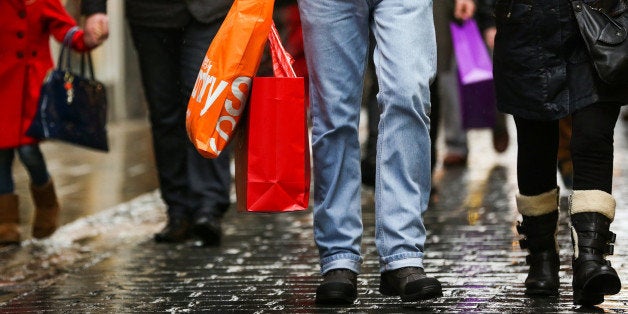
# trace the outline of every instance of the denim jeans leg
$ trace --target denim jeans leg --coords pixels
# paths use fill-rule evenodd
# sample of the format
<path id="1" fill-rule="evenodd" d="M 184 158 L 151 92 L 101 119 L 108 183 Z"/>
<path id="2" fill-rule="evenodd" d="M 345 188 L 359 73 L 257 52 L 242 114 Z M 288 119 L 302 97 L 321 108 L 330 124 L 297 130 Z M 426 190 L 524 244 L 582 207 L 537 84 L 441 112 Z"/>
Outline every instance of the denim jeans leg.
<path id="1" fill-rule="evenodd" d="M 429 119 L 430 101 L 430 81 L 435 77 L 436 59 L 436 44 L 431 0 L 408 1 L 402 0 L 384 0 L 376 2 L 373 12 L 373 32 L 377 42 L 374 54 L 374 61 L 380 85 L 378 100 L 382 112 L 379 128 L 375 195 L 376 217 L 376 242 L 380 258 L 380 268 L 382 272 L 409 266 L 422 267 L 423 252 L 426 233 L 422 216 L 427 207 L 431 188 Z"/>
<path id="2" fill-rule="evenodd" d="M 311 116 L 313 121 L 312 140 L 314 167 L 314 234 L 321 260 L 321 270 L 323 274 L 332 269 L 344 268 L 359 273 L 362 260 L 360 250 L 362 231 L 360 192 L 361 185 L 360 174 L 360 148 L 358 136 L 359 115 L 363 81 L 368 45 L 368 34 L 369 11 L 367 0 L 336 1 L 332 0 L 303 0 L 299 2 L 304 38 L 304 45 L 310 79 Z"/>

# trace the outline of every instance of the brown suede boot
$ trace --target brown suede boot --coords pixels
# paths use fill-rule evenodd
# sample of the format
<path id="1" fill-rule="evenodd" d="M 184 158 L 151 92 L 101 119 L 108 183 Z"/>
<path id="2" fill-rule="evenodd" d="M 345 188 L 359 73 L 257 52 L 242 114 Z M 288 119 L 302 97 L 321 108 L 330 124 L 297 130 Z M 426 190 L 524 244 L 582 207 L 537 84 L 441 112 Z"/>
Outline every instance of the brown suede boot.
<path id="1" fill-rule="evenodd" d="M 59 207 L 54 187 L 53 181 L 51 179 L 48 183 L 38 187 L 31 185 L 31 194 L 36 208 L 33 226 L 33 237 L 38 238 L 44 238 L 50 236 L 57 228 L 58 221 Z"/>
<path id="2" fill-rule="evenodd" d="M 0 246 L 19 244 L 20 242 L 19 215 L 18 206 L 18 196 L 15 194 L 9 193 L 0 195 Z"/>

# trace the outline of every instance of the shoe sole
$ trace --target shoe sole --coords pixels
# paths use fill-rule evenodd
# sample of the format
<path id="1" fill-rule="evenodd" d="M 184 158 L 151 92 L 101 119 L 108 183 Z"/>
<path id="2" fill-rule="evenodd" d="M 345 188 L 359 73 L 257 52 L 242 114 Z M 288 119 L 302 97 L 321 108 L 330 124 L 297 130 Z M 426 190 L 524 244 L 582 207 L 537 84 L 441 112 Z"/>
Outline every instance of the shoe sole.
<path id="1" fill-rule="evenodd" d="M 440 284 L 436 284 L 426 285 L 422 287 L 421 291 L 413 294 L 401 294 L 396 291 L 391 287 L 386 284 L 380 284 L 379 292 L 383 295 L 388 296 L 399 296 L 403 302 L 410 302 L 431 299 L 441 297 L 443 296 L 442 291 L 442 287 Z"/>
<path id="2" fill-rule="evenodd" d="M 615 273 L 602 273 L 591 278 L 584 284 L 582 289 L 574 289 L 573 294 L 573 301 L 574 305 L 586 305 L 584 306 L 596 305 L 604 302 L 604 295 L 613 295 L 619 293 L 621 289 L 621 282 Z"/>
<path id="3" fill-rule="evenodd" d="M 154 238 L 153 238 L 156 243 L 181 243 L 185 242 L 190 239 L 192 238 L 189 236 L 182 238 L 172 238 L 160 236 L 155 235 Z"/>
<path id="4" fill-rule="evenodd" d="M 400 297 L 403 302 L 411 302 L 416 301 L 427 300 L 437 298 L 443 296 L 442 289 L 440 285 L 433 285 L 431 286 L 425 286 L 422 291 L 416 294 L 408 295 L 401 295 Z"/>
<path id="5" fill-rule="evenodd" d="M 525 295 L 532 297 L 542 297 L 555 296 L 559 295 L 559 293 L 558 288 L 554 289 L 526 289 L 525 291 Z"/>
<path id="6" fill-rule="evenodd" d="M 321 286 L 317 289 L 316 294 L 315 303 L 322 305 L 348 305 L 353 304 L 357 297 L 357 292 L 353 286 L 349 284 L 335 283 L 331 284 L 328 284 L 324 286 Z"/>
<path id="7" fill-rule="evenodd" d="M 318 295 L 315 300 L 315 303 L 321 305 L 349 305 L 353 304 L 356 298 L 348 297 L 340 295 L 332 296 L 334 295 L 328 295 L 320 297 Z"/>
<path id="8" fill-rule="evenodd" d="M 215 246 L 220 244 L 221 240 L 221 235 L 217 233 L 213 230 L 211 228 L 207 228 L 203 226 L 192 226 L 191 233 L 202 240 L 204 246 Z"/>

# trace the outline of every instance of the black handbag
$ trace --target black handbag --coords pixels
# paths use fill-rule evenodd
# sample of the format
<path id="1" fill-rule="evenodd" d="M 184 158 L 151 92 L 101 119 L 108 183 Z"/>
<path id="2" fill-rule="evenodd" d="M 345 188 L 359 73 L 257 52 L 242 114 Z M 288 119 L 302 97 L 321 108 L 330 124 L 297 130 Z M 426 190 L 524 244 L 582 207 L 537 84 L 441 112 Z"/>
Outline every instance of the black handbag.
<path id="1" fill-rule="evenodd" d="M 594 8 L 582 1 L 572 1 L 572 6 L 579 29 L 586 45 L 596 71 L 601 80 L 610 85 L 616 85 L 621 83 L 628 84 L 628 42 L 627 38 L 628 22 L 628 6 L 625 0 L 619 0 L 615 8 L 610 12 L 601 8 Z"/>
<path id="2" fill-rule="evenodd" d="M 26 134 L 37 139 L 54 139 L 106 152 L 109 151 L 106 126 L 107 114 L 107 106 L 106 91 L 104 85 L 94 79 L 94 74 L 91 56 L 88 52 L 81 55 L 81 68 L 80 73 L 76 73 L 71 70 L 71 55 L 70 51 L 71 39 L 76 29 L 71 29 L 66 35 L 60 52 L 57 67 L 49 72 L 43 84 L 38 105 L 38 110 Z M 85 66 L 87 62 L 90 77 L 85 77 Z"/>

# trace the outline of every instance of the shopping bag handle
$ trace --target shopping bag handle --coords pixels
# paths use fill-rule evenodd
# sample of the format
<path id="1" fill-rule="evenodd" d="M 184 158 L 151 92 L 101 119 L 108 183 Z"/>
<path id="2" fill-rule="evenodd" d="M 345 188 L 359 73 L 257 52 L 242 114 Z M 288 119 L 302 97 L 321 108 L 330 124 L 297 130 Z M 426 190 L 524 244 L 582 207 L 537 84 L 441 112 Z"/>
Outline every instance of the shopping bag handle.
<path id="1" fill-rule="evenodd" d="M 271 29 L 268 36 L 270 47 L 273 66 L 273 70 L 275 77 L 286 77 L 295 78 L 297 77 L 292 65 L 294 61 L 293 57 L 286 51 L 281 42 L 281 40 L 274 22 L 271 25 Z"/>

